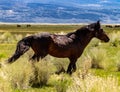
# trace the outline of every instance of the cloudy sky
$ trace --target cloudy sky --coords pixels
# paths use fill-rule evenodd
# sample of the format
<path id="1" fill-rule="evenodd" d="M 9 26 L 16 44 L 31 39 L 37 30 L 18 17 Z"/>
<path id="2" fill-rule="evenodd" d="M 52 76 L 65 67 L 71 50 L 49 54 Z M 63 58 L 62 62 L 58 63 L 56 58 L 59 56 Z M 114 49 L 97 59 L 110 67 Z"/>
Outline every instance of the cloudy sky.
<path id="1" fill-rule="evenodd" d="M 82 21 L 88 20 L 86 21 L 92 20 L 92 18 L 89 18 L 90 16 L 86 16 L 86 19 L 82 18 L 79 18 L 81 20 L 77 20 L 79 19 L 77 17 L 81 15 L 83 15 L 83 16 L 80 17 L 84 17 L 84 15 L 83 13 L 89 14 L 92 17 L 97 16 L 98 16 L 97 19 L 99 19 L 99 17 L 107 23 L 120 23 L 120 0 L 0 0 L 0 22 L 24 22 L 24 21 L 26 22 L 31 19 L 32 22 L 44 22 L 49 19 L 51 22 L 58 21 L 62 21 L 66 20 L 63 18 L 63 19 L 61 18 L 61 20 L 57 18 L 57 19 L 54 18 L 51 12 L 55 12 L 56 14 L 55 18 L 56 17 L 57 17 L 61 14 L 62 15 L 64 13 L 70 15 L 70 18 L 73 15 L 73 17 L 68 19 L 68 20 L 65 21 L 69 21 L 71 19 L 71 21 Z M 58 8 L 56 8 L 56 13 L 53 8 L 50 7 L 49 9 L 48 7 L 46 8 L 50 10 L 47 10 L 43 9 L 45 7 L 40 7 L 40 5 L 38 10 L 33 9 L 35 8 L 35 6 L 34 5 L 32 9 L 32 6 L 30 6 L 29 8 L 28 3 L 38 3 L 47 4 L 58 5 Z M 59 7 L 60 5 L 72 7 L 76 7 L 78 9 L 84 9 L 84 11 L 85 12 L 81 12 L 81 10 L 76 11 L 74 10 L 72 11 L 68 9 L 70 8 L 65 9 L 64 7 Z M 47 13 L 51 15 L 52 16 L 46 17 L 43 16 Z M 59 9 L 61 11 L 59 15 L 58 13 Z M 74 16 L 75 14 L 77 14 L 79 15 L 78 16 Z M 105 8 L 108 11 L 104 11 Z M 42 8 L 44 11 L 41 11 Z M 74 15 L 73 13 L 74 11 L 75 13 Z M 42 16 L 42 18 L 40 17 L 38 16 Z M 31 9 L 32 11 L 32 12 L 30 11 Z M 61 17 L 63 16 L 59 16 Z M 50 19 L 51 17 L 51 21 Z M 33 15 L 34 14 L 36 15 Z M 32 15 L 34 16 L 31 16 Z"/>
<path id="2" fill-rule="evenodd" d="M 14 2 L 18 1 L 16 2 L 29 3 L 34 3 L 32 2 L 37 3 L 50 3 L 61 4 L 62 3 L 66 5 L 76 5 L 77 7 L 80 6 L 88 6 L 97 7 L 101 7 L 102 8 L 103 7 L 108 8 L 112 7 L 113 8 L 120 8 L 119 5 L 120 7 L 120 0 L 0 0 L 0 3 L 5 2 Z M 112 6 L 109 6 L 110 5 Z"/>

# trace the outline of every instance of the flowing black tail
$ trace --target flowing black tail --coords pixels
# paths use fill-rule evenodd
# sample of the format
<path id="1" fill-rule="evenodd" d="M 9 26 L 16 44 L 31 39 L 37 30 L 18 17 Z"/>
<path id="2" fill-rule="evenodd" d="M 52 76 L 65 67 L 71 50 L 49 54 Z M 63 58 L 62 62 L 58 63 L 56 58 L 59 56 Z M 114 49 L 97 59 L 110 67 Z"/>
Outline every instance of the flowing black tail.
<path id="1" fill-rule="evenodd" d="M 9 63 L 11 63 L 15 61 L 22 55 L 27 51 L 28 51 L 30 47 L 30 43 L 25 39 L 21 39 L 23 40 L 20 40 L 17 44 L 16 50 L 12 57 L 11 57 L 6 61 Z"/>

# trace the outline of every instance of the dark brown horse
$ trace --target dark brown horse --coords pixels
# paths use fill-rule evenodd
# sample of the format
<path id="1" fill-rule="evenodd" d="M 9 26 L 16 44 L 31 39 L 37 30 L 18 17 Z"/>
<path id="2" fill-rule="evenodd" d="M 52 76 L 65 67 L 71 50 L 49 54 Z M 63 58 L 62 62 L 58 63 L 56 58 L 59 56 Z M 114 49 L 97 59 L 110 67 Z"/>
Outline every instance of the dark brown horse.
<path id="1" fill-rule="evenodd" d="M 89 25 L 83 26 L 83 27 L 79 29 L 74 32 L 69 33 L 65 35 L 59 35 L 47 33 L 43 33 L 30 36 L 24 38 L 18 42 L 16 50 L 12 57 L 11 56 L 8 60 L 8 63 L 11 63 L 15 61 L 16 60 L 27 51 L 28 51 L 31 46 L 32 50 L 33 48 L 34 54 L 31 58 L 31 59 L 39 61 L 39 58 L 43 58 L 47 55 L 49 54 L 55 57 L 62 58 L 69 58 L 70 62 L 69 67 L 68 65 L 67 73 L 71 74 L 72 72 L 76 70 L 76 62 L 79 57 L 80 57 L 83 52 L 85 48 L 91 40 L 91 39 L 95 37 L 99 39 L 105 41 L 103 42 L 108 42 L 109 40 L 108 36 L 105 33 L 101 28 L 100 23 L 98 20 L 96 23 L 93 23 Z"/>

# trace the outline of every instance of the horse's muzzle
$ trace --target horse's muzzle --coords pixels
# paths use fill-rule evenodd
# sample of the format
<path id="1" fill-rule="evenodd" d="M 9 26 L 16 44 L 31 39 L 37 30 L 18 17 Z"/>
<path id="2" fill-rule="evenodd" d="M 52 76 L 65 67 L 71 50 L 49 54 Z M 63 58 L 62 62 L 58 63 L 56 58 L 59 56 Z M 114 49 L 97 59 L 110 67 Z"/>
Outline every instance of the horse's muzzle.
<path id="1" fill-rule="evenodd" d="M 107 37 L 106 41 L 105 39 L 104 42 L 109 42 L 110 39 Z"/>

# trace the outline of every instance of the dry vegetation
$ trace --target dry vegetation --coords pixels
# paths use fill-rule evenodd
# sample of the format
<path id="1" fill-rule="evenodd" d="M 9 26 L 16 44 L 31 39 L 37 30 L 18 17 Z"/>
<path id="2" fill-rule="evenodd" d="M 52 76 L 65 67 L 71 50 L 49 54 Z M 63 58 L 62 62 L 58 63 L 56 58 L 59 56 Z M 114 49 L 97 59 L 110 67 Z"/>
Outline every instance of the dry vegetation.
<path id="1" fill-rule="evenodd" d="M 6 59 L 11 55 L 12 55 L 14 51 L 16 46 L 16 42 L 18 41 L 25 36 L 29 35 L 29 33 L 30 33 L 45 31 L 50 30 L 57 30 L 51 32 L 58 33 L 62 32 L 61 33 L 65 32 L 65 33 L 74 29 L 78 28 L 78 25 L 71 25 L 53 26 L 43 26 L 35 25 L 28 28 L 24 25 L 22 27 L 18 28 L 14 25 L 6 27 L 6 25 L 2 25 L 1 29 L 0 30 L 4 30 L 0 32 L 0 60 L 2 64 L 2 66 L 0 69 L 0 92 L 120 92 L 120 72 L 119 74 L 120 68 L 120 33 L 119 28 L 116 29 L 104 28 L 109 35 L 110 39 L 111 39 L 109 43 L 104 43 L 96 39 L 93 39 L 92 41 L 87 47 L 84 53 L 78 61 L 77 64 L 77 71 L 73 74 L 70 76 L 64 73 L 59 74 L 59 75 L 55 74 L 56 71 L 60 71 L 62 68 L 66 70 L 67 67 L 69 62 L 67 59 L 59 59 L 49 56 L 39 62 L 32 63 L 28 61 L 28 59 L 31 55 L 33 53 L 31 50 L 14 63 L 10 65 L 5 65 L 3 64 Z M 17 28 L 19 32 L 21 30 L 23 31 L 22 32 L 17 34 Z M 34 29 L 36 30 L 33 32 L 33 28 Z"/>

